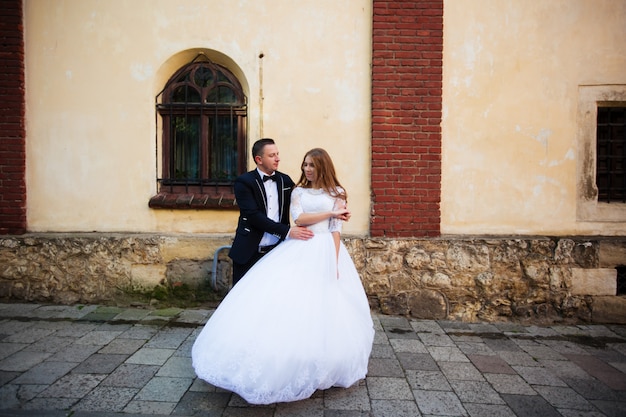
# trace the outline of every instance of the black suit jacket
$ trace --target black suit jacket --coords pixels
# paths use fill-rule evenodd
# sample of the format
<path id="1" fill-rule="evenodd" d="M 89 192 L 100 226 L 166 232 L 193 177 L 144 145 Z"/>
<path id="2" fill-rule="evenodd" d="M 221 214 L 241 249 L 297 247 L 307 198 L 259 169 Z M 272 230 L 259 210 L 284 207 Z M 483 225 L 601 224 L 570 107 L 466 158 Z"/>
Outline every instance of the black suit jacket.
<path id="1" fill-rule="evenodd" d="M 279 213 L 279 223 L 267 218 L 267 199 L 263 182 L 256 169 L 240 176 L 235 180 L 234 189 L 236 201 L 240 209 L 240 214 L 234 240 L 229 253 L 229 257 L 239 264 L 246 264 L 258 250 L 259 244 L 265 232 L 272 234 L 282 241 L 287 237 L 290 228 L 289 215 L 291 193 L 295 184 L 289 176 L 276 170 L 276 183 L 278 191 Z"/>

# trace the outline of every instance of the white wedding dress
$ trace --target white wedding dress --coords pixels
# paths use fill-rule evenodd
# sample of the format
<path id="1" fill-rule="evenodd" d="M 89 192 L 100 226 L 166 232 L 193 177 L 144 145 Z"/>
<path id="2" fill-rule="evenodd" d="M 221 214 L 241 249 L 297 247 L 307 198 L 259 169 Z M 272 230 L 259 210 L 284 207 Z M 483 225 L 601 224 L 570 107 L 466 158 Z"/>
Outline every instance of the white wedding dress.
<path id="1" fill-rule="evenodd" d="M 191 352 L 193 366 L 198 376 L 213 385 L 235 392 L 252 404 L 265 404 L 294 401 L 308 398 L 317 390 L 323 390 L 333 386 L 348 387 L 366 376 L 374 334 L 368 301 L 358 274 L 345 246 L 341 242 L 338 263 L 331 231 L 341 231 L 341 221 L 332 219 L 310 226 L 316 235 L 308 241 L 288 239 L 265 256 L 237 283 L 220 304 L 195 341 Z M 303 212 L 331 211 L 338 200 L 319 190 L 304 189 L 299 187 L 292 192 L 291 215 L 294 220 Z"/>

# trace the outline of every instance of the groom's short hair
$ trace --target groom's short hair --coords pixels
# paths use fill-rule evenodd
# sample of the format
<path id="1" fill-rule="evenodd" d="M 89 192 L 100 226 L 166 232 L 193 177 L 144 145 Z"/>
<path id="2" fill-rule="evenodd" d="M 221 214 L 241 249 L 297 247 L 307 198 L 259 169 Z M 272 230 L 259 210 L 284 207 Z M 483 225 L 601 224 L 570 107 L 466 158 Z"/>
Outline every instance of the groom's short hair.
<path id="1" fill-rule="evenodd" d="M 263 138 L 258 140 L 253 144 L 252 151 L 252 156 L 254 160 L 256 156 L 262 156 L 264 147 L 271 144 L 271 145 L 276 144 L 274 140 L 270 138 Z"/>

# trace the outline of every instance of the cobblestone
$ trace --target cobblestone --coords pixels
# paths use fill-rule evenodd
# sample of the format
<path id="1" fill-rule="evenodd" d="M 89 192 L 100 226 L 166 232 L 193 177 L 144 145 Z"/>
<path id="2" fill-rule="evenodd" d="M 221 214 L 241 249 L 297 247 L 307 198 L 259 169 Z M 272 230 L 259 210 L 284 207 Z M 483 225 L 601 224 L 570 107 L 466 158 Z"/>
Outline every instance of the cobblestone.
<path id="1" fill-rule="evenodd" d="M 214 387 L 198 379 L 191 366 L 190 353 L 195 338 L 212 313 L 210 309 L 178 309 L 156 310 L 99 306 L 54 306 L 25 303 L 0 303 L 0 416 L 93 417 L 122 416 L 132 417 L 163 416 L 344 417 L 501 416 L 626 416 L 626 325 L 524 326 L 512 323 L 460 323 L 448 321 L 420 320 L 373 314 L 376 332 L 367 378 L 349 389 L 334 388 L 316 393 L 307 400 L 263 406 L 250 406 L 236 394 Z"/>

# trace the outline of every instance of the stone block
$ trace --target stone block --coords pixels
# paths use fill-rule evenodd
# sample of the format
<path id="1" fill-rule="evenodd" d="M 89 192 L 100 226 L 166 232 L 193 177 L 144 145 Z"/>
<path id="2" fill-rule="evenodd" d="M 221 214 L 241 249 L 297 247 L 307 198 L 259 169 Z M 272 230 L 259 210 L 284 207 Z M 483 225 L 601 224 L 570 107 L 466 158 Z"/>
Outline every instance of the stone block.
<path id="1" fill-rule="evenodd" d="M 132 265 L 131 270 L 132 285 L 136 287 L 151 288 L 157 285 L 165 279 L 167 266 L 158 264 L 154 265 L 148 265 L 139 264 L 135 265 Z"/>
<path id="2" fill-rule="evenodd" d="M 211 261 L 196 261 L 188 259 L 175 259 L 168 263 L 167 268 L 167 274 L 168 281 L 172 283 L 177 282 L 183 283 L 195 288 L 198 287 L 210 279 L 212 263 Z"/>
<path id="3" fill-rule="evenodd" d="M 603 296 L 599 297 L 593 297 L 592 306 L 592 321 L 596 323 L 626 324 L 626 297 L 622 296 Z"/>
<path id="4" fill-rule="evenodd" d="M 610 295 L 615 296 L 617 292 L 617 270 L 609 268 L 588 269 L 576 268 L 572 268 L 572 287 L 571 291 L 572 295 L 584 295 L 599 296 Z"/>
<path id="5" fill-rule="evenodd" d="M 399 293 L 397 294 L 387 295 L 379 297 L 380 306 L 381 310 L 384 314 L 393 315 L 407 315 L 409 310 L 407 302 L 408 296 L 406 293 Z"/>
<path id="6" fill-rule="evenodd" d="M 446 297 L 438 291 L 423 289 L 410 294 L 408 301 L 409 310 L 412 317 L 420 319 L 445 319 L 448 315 L 448 303 Z"/>
<path id="7" fill-rule="evenodd" d="M 622 265 L 626 265 L 626 243 L 617 241 L 607 241 L 599 243 L 599 266 L 604 267 L 614 267 Z"/>

